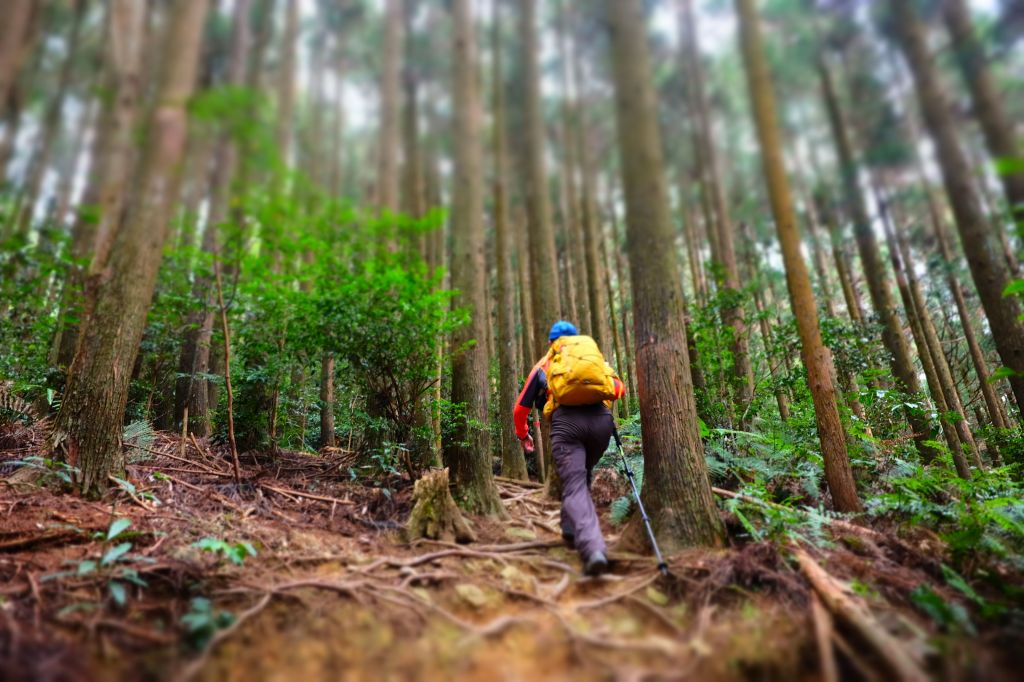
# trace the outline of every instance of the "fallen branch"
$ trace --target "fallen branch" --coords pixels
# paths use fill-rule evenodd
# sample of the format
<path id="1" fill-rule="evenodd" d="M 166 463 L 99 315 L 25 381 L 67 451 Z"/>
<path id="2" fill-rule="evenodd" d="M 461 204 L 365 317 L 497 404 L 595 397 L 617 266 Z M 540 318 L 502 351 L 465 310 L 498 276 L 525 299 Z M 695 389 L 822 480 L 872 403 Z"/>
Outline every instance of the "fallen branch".
<path id="1" fill-rule="evenodd" d="M 349 505 L 356 504 L 352 500 L 348 500 L 302 492 L 289 489 L 278 488 L 261 482 L 261 487 L 285 496 L 293 495 L 304 498 L 336 504 Z"/>
<path id="2" fill-rule="evenodd" d="M 826 682 L 838 682 L 839 678 L 832 642 L 833 624 L 831 614 L 825 609 L 817 595 L 812 592 L 811 597 L 811 609 L 821 669 L 821 681 Z"/>
<path id="3" fill-rule="evenodd" d="M 909 682 L 926 682 L 929 678 L 919 665 L 894 637 L 883 628 L 863 604 L 853 599 L 844 591 L 843 587 L 802 548 L 793 547 L 793 553 L 806 577 L 830 611 L 840 617 L 858 632 L 875 650 L 899 679 Z"/>

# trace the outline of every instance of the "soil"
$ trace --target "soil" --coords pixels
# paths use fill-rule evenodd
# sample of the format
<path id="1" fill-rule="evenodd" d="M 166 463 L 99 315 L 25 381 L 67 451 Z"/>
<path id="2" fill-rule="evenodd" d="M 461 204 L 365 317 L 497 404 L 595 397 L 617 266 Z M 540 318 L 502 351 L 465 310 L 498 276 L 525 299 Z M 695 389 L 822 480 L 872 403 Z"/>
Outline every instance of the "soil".
<path id="1" fill-rule="evenodd" d="M 811 609 L 812 590 L 784 545 L 745 542 L 737 520 L 723 513 L 732 533 L 731 547 L 713 552 L 695 549 L 670 558 L 671 576 L 661 577 L 650 557 L 612 551 L 612 573 L 595 579 L 581 575 L 579 558 L 559 539 L 557 506 L 536 484 L 498 480 L 509 518 L 501 521 L 469 517 L 477 542 L 464 545 L 433 541 L 403 542 L 401 529 L 412 507 L 412 484 L 404 477 L 351 480 L 352 453 L 337 449 L 317 455 L 285 452 L 243 455 L 242 485 L 235 483 L 224 449 L 162 433 L 143 450 L 131 449 L 128 482 L 102 501 L 88 501 L 63 492 L 58 469 L 27 483 L 0 483 L 0 679 L 70 680 L 117 679 L 283 680 L 784 679 L 821 679 L 823 667 Z M 908 657 L 938 679 L 1014 679 L 1024 651 L 1019 629 L 977 618 L 978 634 L 946 634 L 912 603 L 909 594 L 923 584 L 953 602 L 958 598 L 942 583 L 934 535 L 903 535 L 891 529 L 837 532 L 825 549 L 807 546 L 823 567 L 875 616 Z M 892 679 L 891 671 L 849 624 L 838 619 L 828 647 L 836 652 L 840 679 Z M 623 477 L 603 471 L 594 484 L 605 533 L 613 547 L 619 530 L 607 520 L 610 502 L 627 491 Z M 10 474 L 31 449 L 28 437 L 0 433 L 0 475 Z M 204 538 L 251 544 L 257 553 L 237 563 L 193 545 Z M 123 541 L 132 545 L 119 560 L 79 575 L 81 561 L 96 561 Z M 109 542 L 103 539 L 114 518 L 130 519 L 130 528 Z M 190 632 L 197 619 L 196 598 L 210 600 L 203 628 Z M 125 585 L 124 605 L 113 600 L 111 580 Z M 132 585 L 123 570 L 134 569 L 142 585 Z"/>

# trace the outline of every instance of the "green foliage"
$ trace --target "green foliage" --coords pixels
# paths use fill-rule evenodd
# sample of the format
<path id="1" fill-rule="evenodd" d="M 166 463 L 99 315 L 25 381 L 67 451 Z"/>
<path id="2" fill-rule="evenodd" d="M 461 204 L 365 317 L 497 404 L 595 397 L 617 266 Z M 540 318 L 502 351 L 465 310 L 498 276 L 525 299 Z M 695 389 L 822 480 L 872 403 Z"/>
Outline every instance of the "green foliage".
<path id="1" fill-rule="evenodd" d="M 220 538 L 209 537 L 205 537 L 191 545 L 203 551 L 221 555 L 235 565 L 242 565 L 246 558 L 257 555 L 255 547 L 249 541 L 242 541 L 235 543 L 230 543 Z"/>
<path id="2" fill-rule="evenodd" d="M 129 586 L 133 585 L 139 588 L 145 588 L 149 585 L 139 575 L 139 565 L 154 562 L 150 557 L 132 553 L 135 544 L 128 539 L 131 522 L 128 518 L 115 518 L 105 532 L 97 533 L 93 536 L 101 542 L 101 550 L 91 557 L 77 561 L 64 562 L 74 568 L 45 575 L 40 580 L 47 581 L 95 577 L 105 586 L 108 597 L 118 607 L 124 607 L 127 603 Z M 92 608 L 96 605 L 87 603 L 75 605 L 81 608 L 87 607 Z M 120 538 L 122 542 L 114 542 Z"/>
<path id="3" fill-rule="evenodd" d="M 880 515 L 898 513 L 912 523 L 922 523 L 938 530 L 940 535 L 948 544 L 955 562 L 960 563 L 988 556 L 1009 560 L 1022 566 L 1020 556 L 1024 543 L 1024 492 L 1011 475 L 1012 467 L 995 468 L 987 471 L 974 471 L 972 480 L 964 480 L 956 475 L 948 454 L 944 454 L 931 466 L 908 461 L 896 461 L 891 470 L 881 475 L 885 491 L 867 501 L 869 513 Z"/>
<path id="4" fill-rule="evenodd" d="M 234 615 L 227 611 L 215 609 L 209 599 L 202 597 L 194 597 L 190 603 L 190 611 L 181 617 L 181 621 L 184 626 L 191 646 L 196 649 L 202 649 L 216 632 L 232 625 L 235 621 Z"/>
<path id="5" fill-rule="evenodd" d="M 29 456 L 22 459 L 12 461 L 11 464 L 18 467 L 28 467 L 39 473 L 38 482 L 43 485 L 56 481 L 67 486 L 71 485 L 80 472 L 78 468 L 64 462 L 38 456 Z"/>

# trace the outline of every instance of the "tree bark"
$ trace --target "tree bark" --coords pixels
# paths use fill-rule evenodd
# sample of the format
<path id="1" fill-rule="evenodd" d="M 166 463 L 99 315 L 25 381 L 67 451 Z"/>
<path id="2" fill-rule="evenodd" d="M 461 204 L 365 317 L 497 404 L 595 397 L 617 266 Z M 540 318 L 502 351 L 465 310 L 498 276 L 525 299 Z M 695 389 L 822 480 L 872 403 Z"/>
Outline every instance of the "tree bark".
<path id="1" fill-rule="evenodd" d="M 725 535 L 711 491 L 699 433 L 682 308 L 682 290 L 674 250 L 651 247 L 673 243 L 657 113 L 641 0 L 605 0 L 611 36 L 617 127 L 627 214 L 627 247 L 631 264 L 638 381 L 644 461 L 643 500 L 662 548 L 669 552 L 691 545 L 720 546 Z M 635 516 L 624 534 L 637 538 L 643 535 L 642 523 Z"/>
<path id="2" fill-rule="evenodd" d="M 809 274 L 801 252 L 800 235 L 783 161 L 774 96 L 764 56 L 758 18 L 753 0 L 736 0 L 740 29 L 740 45 L 744 58 L 753 114 L 760 144 L 764 173 L 783 257 L 791 306 L 796 319 L 801 342 L 802 356 L 814 405 L 817 426 L 824 462 L 825 476 L 836 510 L 856 513 L 862 509 L 848 457 L 845 434 L 839 414 L 833 379 L 835 370 L 830 350 L 822 343 L 816 307 Z"/>
<path id="3" fill-rule="evenodd" d="M 175 401 L 175 424 L 181 423 L 187 404 L 190 423 L 187 427 L 189 433 L 205 438 L 210 432 L 208 381 L 204 376 L 210 373 L 211 342 L 214 322 L 214 303 L 215 295 L 212 278 L 204 273 L 197 273 L 192 290 L 192 299 L 199 302 L 200 307 L 189 315 L 188 326 L 179 359 Z M 221 224 L 227 219 L 238 156 L 236 146 L 229 131 L 221 131 L 216 142 L 209 188 L 209 211 L 202 242 L 202 252 L 212 258 L 218 251 L 218 232 Z M 250 36 L 250 0 L 235 0 L 233 26 L 227 80 L 228 86 L 241 87 L 246 83 Z"/>
<path id="4" fill-rule="evenodd" d="M 32 22 L 33 12 L 37 10 L 39 3 L 34 0 L 10 0 L 5 7 L 4 21 L 0 29 L 0 118 L 7 116 L 9 99 L 15 87 L 22 64 L 27 53 L 26 46 L 28 42 L 27 35 Z"/>
<path id="5" fill-rule="evenodd" d="M 470 0 L 453 0 L 455 33 L 453 57 L 454 69 L 454 108 L 455 156 L 451 219 L 452 287 L 460 293 L 453 303 L 468 308 L 470 322 L 455 333 L 452 344 L 457 353 L 452 362 L 452 403 L 465 405 L 464 414 L 458 421 L 451 442 L 445 444 L 445 461 L 451 472 L 455 498 L 462 508 L 473 513 L 499 515 L 504 511 L 493 480 L 486 426 L 488 422 L 488 363 L 485 338 L 487 331 L 483 314 L 486 309 L 484 278 L 483 181 L 482 168 L 481 121 L 482 113 L 477 90 L 477 54 Z"/>
<path id="6" fill-rule="evenodd" d="M 401 90 L 401 76 L 402 72 L 404 0 L 386 0 L 383 54 L 383 66 L 380 83 L 380 107 L 377 152 L 377 170 L 374 204 L 380 212 L 397 212 L 399 208 L 399 165 Z"/>
<path id="7" fill-rule="evenodd" d="M 929 349 L 922 323 L 921 311 L 917 307 L 911 293 L 907 275 L 907 267 L 899 254 L 887 208 L 882 204 L 882 217 L 891 260 L 897 283 L 918 352 L 918 356 L 925 374 L 928 387 L 937 411 L 944 438 L 951 453 L 958 475 L 966 479 L 970 479 L 970 472 L 957 435 L 948 417 L 950 407 L 936 369 L 934 358 Z"/>
<path id="8" fill-rule="evenodd" d="M 731 348 L 733 363 L 735 409 L 738 414 L 746 415 L 753 398 L 754 378 L 749 352 L 749 341 L 740 286 L 733 227 L 722 181 L 720 164 L 714 143 L 714 132 L 696 37 L 698 30 L 692 0 L 682 0 L 681 27 L 692 90 L 692 103 L 701 151 L 701 159 L 706 165 L 706 177 L 714 211 L 714 227 L 716 234 L 714 257 L 721 269 L 720 295 L 722 299 L 722 321 L 731 328 Z M 737 426 L 744 430 L 749 425 L 742 422 Z"/>
<path id="9" fill-rule="evenodd" d="M 52 446 L 68 463 L 79 468 L 78 488 L 86 496 L 104 491 L 109 473 L 122 474 L 124 463 L 120 437 L 130 381 L 154 288 L 177 184 L 174 180 L 183 155 L 187 136 L 186 103 L 193 90 L 207 4 L 205 0 L 177 0 L 170 10 L 162 53 L 162 73 L 148 122 L 148 141 L 139 170 L 138 181 L 122 225 L 113 242 L 109 265 L 98 277 L 89 305 L 92 314 L 81 332 L 82 336 L 71 370 L 62 406 L 54 425 Z"/>
<path id="10" fill-rule="evenodd" d="M 983 48 L 974 31 L 966 0 L 944 0 L 944 19 L 953 43 L 953 50 L 971 96 L 974 112 L 980 124 L 990 155 L 995 159 L 1021 159 L 1022 155 L 1012 123 L 1004 108 L 995 82 L 989 69 Z M 1019 222 L 1024 216 L 1024 173 L 1019 170 L 1001 174 L 1001 180 L 1014 222 Z"/>
<path id="11" fill-rule="evenodd" d="M 515 293 L 512 234 L 509 222 L 507 180 L 508 162 L 504 92 L 504 59 L 501 4 L 498 0 L 492 0 L 491 43 L 493 134 L 493 209 L 495 232 L 495 255 L 497 274 L 497 342 L 499 366 L 499 400 L 500 446 L 503 476 L 524 480 L 528 478 L 525 456 L 512 427 L 512 417 L 519 380 L 514 308 Z"/>
<path id="12" fill-rule="evenodd" d="M 854 233 L 870 295 L 875 312 L 883 326 L 882 341 L 890 356 L 891 368 L 901 390 L 912 396 L 920 392 L 920 386 L 900 320 L 897 314 L 889 282 L 869 216 L 862 191 L 848 131 L 835 91 L 830 72 L 823 55 L 819 55 L 818 66 L 824 100 L 841 169 L 847 213 L 853 221 Z M 926 462 L 930 462 L 937 454 L 927 443 L 929 431 L 927 420 L 907 406 L 905 413 L 919 453 Z"/>
<path id="13" fill-rule="evenodd" d="M 947 194 L 951 204 L 967 260 L 991 328 L 996 347 L 1004 365 L 1014 372 L 1009 380 L 1018 404 L 1024 406 L 1024 322 L 1020 320 L 1021 308 L 1018 297 L 1001 294 L 1012 280 L 990 225 L 983 214 L 972 180 L 970 166 L 957 138 L 956 126 L 927 45 L 922 24 L 910 0 L 893 0 L 894 17 L 900 43 L 914 78 L 917 95 L 927 128 L 934 142 Z"/>
<path id="14" fill-rule="evenodd" d="M 30 160 L 26 171 L 24 187 L 18 201 L 15 220 L 17 232 L 23 235 L 27 234 L 31 226 L 35 206 L 39 196 L 54 144 L 59 136 L 65 99 L 74 74 L 74 68 L 78 61 L 78 48 L 80 41 L 81 29 L 88 6 L 88 0 L 79 0 L 75 3 L 72 22 L 67 39 L 67 46 L 55 91 L 47 105 L 36 141 L 35 151 Z"/>
<path id="15" fill-rule="evenodd" d="M 521 79 L 520 94 L 524 127 L 523 169 L 525 174 L 521 184 L 525 195 L 529 236 L 529 256 L 533 321 L 531 357 L 538 358 L 548 347 L 548 330 L 558 316 L 561 308 L 556 249 L 544 160 L 545 136 L 540 97 L 539 46 L 537 34 L 536 0 L 521 0 L 519 4 L 520 62 L 518 71 Z"/>
<path id="16" fill-rule="evenodd" d="M 930 221 L 939 247 L 948 287 L 956 305 L 958 315 L 981 392 L 984 399 L 991 423 L 997 428 L 1008 428 L 1001 403 L 992 384 L 989 380 L 990 375 L 985 357 L 977 338 L 970 313 L 966 303 L 962 287 L 952 267 L 956 261 L 949 243 L 944 224 L 936 209 L 934 198 L 929 194 Z"/>

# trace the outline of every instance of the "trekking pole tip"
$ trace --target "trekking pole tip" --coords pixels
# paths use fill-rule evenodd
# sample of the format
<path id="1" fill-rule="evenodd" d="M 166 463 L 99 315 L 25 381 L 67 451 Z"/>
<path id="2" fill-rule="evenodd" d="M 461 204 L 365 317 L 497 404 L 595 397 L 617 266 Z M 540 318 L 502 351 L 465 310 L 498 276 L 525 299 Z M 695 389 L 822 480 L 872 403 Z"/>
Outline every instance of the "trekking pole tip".
<path id="1" fill-rule="evenodd" d="M 664 561 L 658 564 L 658 569 L 664 577 L 669 577 L 669 570 L 667 565 Z"/>

